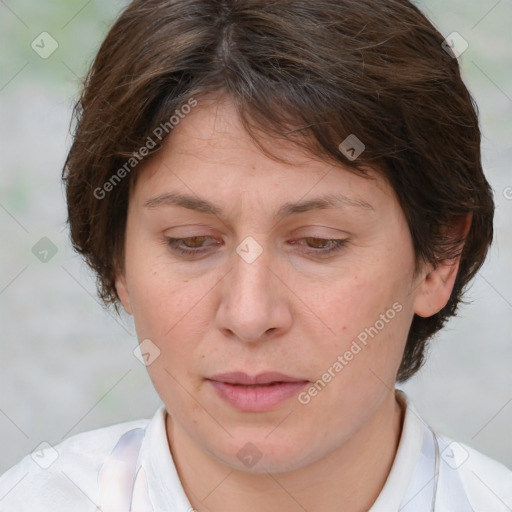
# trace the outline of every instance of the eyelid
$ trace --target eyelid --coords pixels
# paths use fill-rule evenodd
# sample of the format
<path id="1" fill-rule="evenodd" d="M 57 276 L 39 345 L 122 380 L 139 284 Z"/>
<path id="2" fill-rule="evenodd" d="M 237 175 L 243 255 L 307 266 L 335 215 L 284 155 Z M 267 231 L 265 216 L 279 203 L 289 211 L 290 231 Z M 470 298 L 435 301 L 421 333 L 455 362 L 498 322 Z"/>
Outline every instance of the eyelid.
<path id="1" fill-rule="evenodd" d="M 306 236 L 293 240 L 292 241 L 292 245 L 300 245 L 296 243 L 308 239 L 313 239 L 322 241 L 329 248 L 310 248 L 306 247 L 303 251 L 307 255 L 319 257 L 326 257 L 340 252 L 351 240 L 351 238 L 347 237 L 343 239 L 319 237 L 317 236 Z M 165 237 L 166 242 L 171 251 L 175 252 L 182 255 L 191 257 L 196 256 L 200 256 L 209 252 L 208 248 L 220 244 L 210 244 L 209 246 L 196 248 L 179 247 L 180 243 L 189 239 L 196 238 L 212 239 L 209 235 L 195 235 L 181 238 L 169 237 Z"/>

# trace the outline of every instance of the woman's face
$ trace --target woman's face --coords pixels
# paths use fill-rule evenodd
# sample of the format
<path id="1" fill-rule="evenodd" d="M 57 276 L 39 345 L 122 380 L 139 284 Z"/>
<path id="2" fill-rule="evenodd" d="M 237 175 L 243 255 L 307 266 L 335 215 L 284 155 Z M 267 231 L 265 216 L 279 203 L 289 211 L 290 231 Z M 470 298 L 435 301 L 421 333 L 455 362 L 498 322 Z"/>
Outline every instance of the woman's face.
<path id="1" fill-rule="evenodd" d="M 310 158 L 289 142 L 265 141 L 292 165 L 275 162 L 259 151 L 242 128 L 231 102 L 201 102 L 175 127 L 158 156 L 145 163 L 130 197 L 126 235 L 125 270 L 116 283 L 125 308 L 134 316 L 137 333 L 147 360 L 149 374 L 177 429 L 196 446 L 227 466 L 256 472 L 292 470 L 319 459 L 350 440 L 378 410 L 393 388 L 414 312 L 423 313 L 427 304 L 420 281 L 413 280 L 413 246 L 405 217 L 390 186 L 374 172 L 375 180 L 361 178 L 346 169 Z M 274 371 L 293 379 L 295 383 L 249 387 L 225 383 L 228 378 L 217 375 L 241 371 L 251 377 Z M 331 206 L 317 206 L 328 197 Z"/>

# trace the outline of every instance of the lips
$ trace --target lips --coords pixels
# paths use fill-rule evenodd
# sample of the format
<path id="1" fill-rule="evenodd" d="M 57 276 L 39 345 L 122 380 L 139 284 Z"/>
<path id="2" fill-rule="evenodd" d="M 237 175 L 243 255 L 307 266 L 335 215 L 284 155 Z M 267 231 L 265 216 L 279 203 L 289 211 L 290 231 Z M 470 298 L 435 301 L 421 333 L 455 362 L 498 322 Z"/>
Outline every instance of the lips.
<path id="1" fill-rule="evenodd" d="M 272 410 L 294 396 L 307 385 L 308 381 L 276 372 L 267 372 L 252 376 L 242 372 L 233 372 L 214 375 L 207 380 L 220 398 L 232 407 L 244 412 L 262 412 Z"/>
<path id="2" fill-rule="evenodd" d="M 261 373 L 255 376 L 251 376 L 243 372 L 232 372 L 228 373 L 218 374 L 207 379 L 214 381 L 221 382 L 233 385 L 248 386 L 255 386 L 270 385 L 278 383 L 291 383 L 308 382 L 307 379 L 297 378 L 277 372 L 269 372 Z"/>

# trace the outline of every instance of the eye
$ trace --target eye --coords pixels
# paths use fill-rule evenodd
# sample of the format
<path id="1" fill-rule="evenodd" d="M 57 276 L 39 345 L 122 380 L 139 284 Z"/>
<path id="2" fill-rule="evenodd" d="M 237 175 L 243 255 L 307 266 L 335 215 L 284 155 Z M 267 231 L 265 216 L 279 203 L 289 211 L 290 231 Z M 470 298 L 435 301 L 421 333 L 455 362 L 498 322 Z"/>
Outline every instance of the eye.
<path id="1" fill-rule="evenodd" d="M 305 252 L 312 254 L 318 254 L 322 256 L 328 255 L 335 252 L 340 251 L 343 247 L 350 239 L 325 239 L 314 237 L 306 237 L 299 240 L 299 241 L 303 240 L 308 242 L 307 247 Z M 312 242 L 312 247 L 311 244 L 311 240 Z M 295 243 L 295 241 L 291 243 Z"/>
<path id="2" fill-rule="evenodd" d="M 302 250 L 309 254 L 325 256 L 341 250 L 349 241 L 349 239 L 326 239 L 314 237 L 305 237 L 291 242 L 292 245 L 297 245 L 297 242 L 303 241 L 307 242 L 306 248 Z M 183 255 L 197 255 L 202 254 L 208 251 L 202 243 L 212 237 L 204 236 L 195 236 L 186 238 L 174 238 L 166 237 L 166 241 L 171 250 Z M 217 243 L 210 245 L 219 245 Z"/>
<path id="3" fill-rule="evenodd" d="M 201 243 L 205 239 L 211 238 L 206 236 L 193 236 L 195 237 L 181 238 L 175 238 L 165 237 L 170 249 L 181 254 L 188 255 L 204 253 L 205 251 Z M 185 247 L 179 244 L 182 242 L 185 242 Z"/>

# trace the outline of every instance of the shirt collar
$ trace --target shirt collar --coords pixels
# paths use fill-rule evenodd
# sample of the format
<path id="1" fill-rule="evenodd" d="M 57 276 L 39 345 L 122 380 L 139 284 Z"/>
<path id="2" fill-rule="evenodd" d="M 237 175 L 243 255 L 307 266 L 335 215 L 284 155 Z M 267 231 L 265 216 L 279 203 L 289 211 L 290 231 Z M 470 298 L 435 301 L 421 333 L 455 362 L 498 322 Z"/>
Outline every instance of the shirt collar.
<path id="1" fill-rule="evenodd" d="M 429 428 L 404 393 L 396 389 L 396 395 L 405 410 L 402 431 L 396 455 L 390 472 L 382 490 L 369 512 L 387 512 L 400 509 L 408 504 L 404 497 L 414 492 L 412 478 L 418 474 L 418 464 L 421 460 L 426 464 L 434 464 L 430 453 L 422 453 L 429 449 L 430 444 L 425 442 L 426 437 L 430 432 Z M 170 510 L 178 512 L 189 512 L 193 509 L 186 495 L 179 477 L 168 443 L 166 431 L 166 411 L 163 404 L 157 411 L 147 427 L 145 437 L 142 444 L 139 462 L 145 469 L 147 477 L 148 493 L 155 512 L 166 512 Z"/>
<path id="2" fill-rule="evenodd" d="M 149 498 L 155 512 L 189 512 L 193 509 L 185 493 L 170 451 L 166 431 L 166 417 L 167 413 L 163 404 L 157 411 L 147 427 L 145 438 L 141 447 L 140 462 L 146 473 Z"/>
<path id="3" fill-rule="evenodd" d="M 429 444 L 425 442 L 429 428 L 405 394 L 400 390 L 395 390 L 396 396 L 404 409 L 404 419 L 398 448 L 389 474 L 382 490 L 369 512 L 388 512 L 392 510 L 402 510 L 408 503 L 407 495 L 411 494 L 414 486 L 413 475 L 417 477 L 418 464 L 421 459 L 426 463 L 430 462 L 434 463 L 434 459 L 428 454 L 422 453 L 429 449 Z"/>

